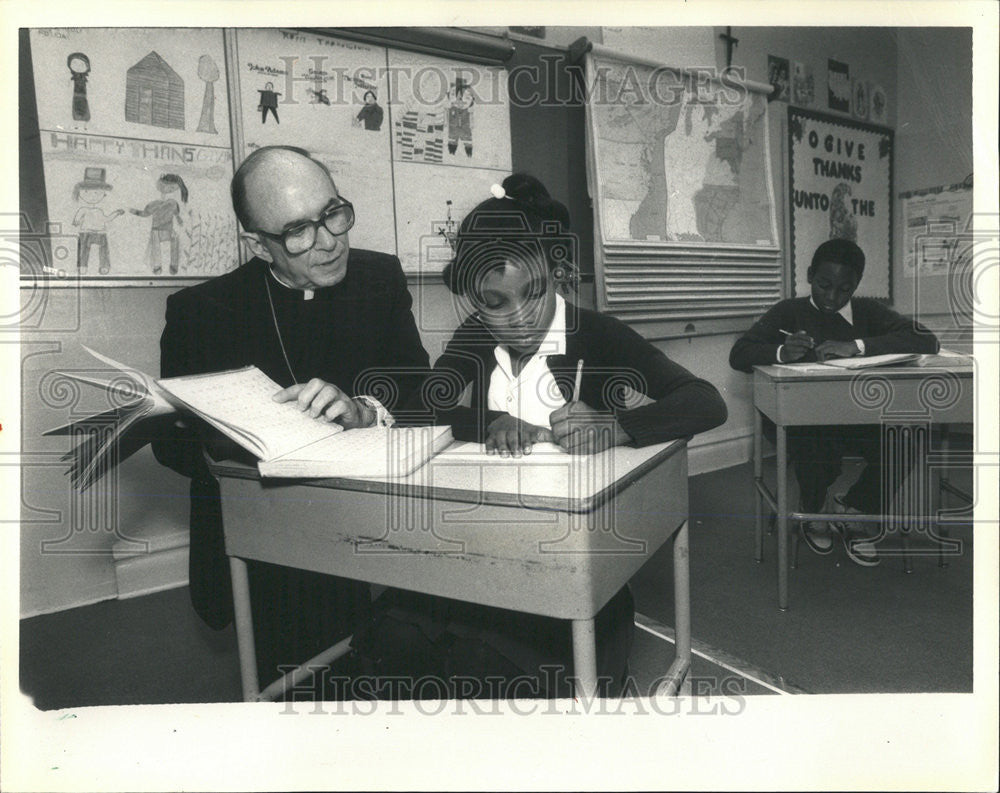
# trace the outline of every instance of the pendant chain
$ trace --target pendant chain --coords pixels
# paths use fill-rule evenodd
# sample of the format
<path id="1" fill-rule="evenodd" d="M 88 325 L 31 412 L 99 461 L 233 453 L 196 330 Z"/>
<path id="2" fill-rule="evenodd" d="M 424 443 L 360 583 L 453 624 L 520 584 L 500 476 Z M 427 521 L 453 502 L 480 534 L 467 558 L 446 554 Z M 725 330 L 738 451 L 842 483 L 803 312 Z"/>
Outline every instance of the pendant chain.
<path id="1" fill-rule="evenodd" d="M 269 273 L 265 272 L 264 277 L 271 314 L 279 345 L 288 370 L 292 378 L 293 384 L 297 384 L 299 382 L 295 375 L 290 363 L 277 319 L 271 290 Z"/>

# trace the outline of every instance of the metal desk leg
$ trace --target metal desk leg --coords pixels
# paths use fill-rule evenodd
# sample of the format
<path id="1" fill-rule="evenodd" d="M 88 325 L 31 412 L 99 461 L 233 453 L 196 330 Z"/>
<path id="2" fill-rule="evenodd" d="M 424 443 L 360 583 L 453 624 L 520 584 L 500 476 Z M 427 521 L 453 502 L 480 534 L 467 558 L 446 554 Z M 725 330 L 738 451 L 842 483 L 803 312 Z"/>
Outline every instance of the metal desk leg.
<path id="1" fill-rule="evenodd" d="M 759 490 L 759 485 L 762 479 L 762 415 L 759 410 L 754 409 L 753 463 L 755 518 L 755 560 L 761 563 L 763 559 L 763 497 Z"/>
<path id="2" fill-rule="evenodd" d="M 659 695 L 674 696 L 680 694 L 691 695 L 691 686 L 688 674 L 691 662 L 689 544 L 688 522 L 684 521 L 673 537 L 674 610 L 675 614 L 675 656 L 658 690 Z"/>
<path id="3" fill-rule="evenodd" d="M 675 535 L 673 552 L 674 560 L 675 637 L 675 660 L 672 667 L 679 686 L 687 677 L 691 661 L 690 588 L 688 523 L 686 520 Z"/>
<path id="4" fill-rule="evenodd" d="M 249 587 L 246 563 L 240 558 L 230 556 L 230 564 L 234 606 L 234 617 L 237 637 L 243 695 L 244 701 L 250 702 L 258 700 L 260 694 L 256 659 Z"/>
<path id="5" fill-rule="evenodd" d="M 591 618 L 582 620 L 572 620 L 572 631 L 574 670 L 578 695 L 588 700 L 594 696 L 597 690 L 597 670 L 595 620 Z"/>
<path id="6" fill-rule="evenodd" d="M 788 609 L 788 517 L 787 458 L 787 441 L 786 428 L 781 425 L 777 425 L 777 527 L 778 603 L 779 609 L 783 611 Z"/>

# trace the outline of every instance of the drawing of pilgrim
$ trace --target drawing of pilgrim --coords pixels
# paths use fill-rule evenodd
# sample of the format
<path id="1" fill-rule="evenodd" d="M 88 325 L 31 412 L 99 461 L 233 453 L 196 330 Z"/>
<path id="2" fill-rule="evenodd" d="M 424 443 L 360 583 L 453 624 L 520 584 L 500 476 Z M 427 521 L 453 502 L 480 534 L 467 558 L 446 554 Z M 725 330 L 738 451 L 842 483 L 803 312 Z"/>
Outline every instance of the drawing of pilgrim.
<path id="1" fill-rule="evenodd" d="M 76 213 L 72 222 L 74 226 L 80 229 L 78 237 L 78 271 L 84 274 L 88 268 L 90 251 L 94 245 L 98 246 L 100 275 L 107 274 L 110 270 L 110 261 L 109 248 L 106 230 L 108 223 L 124 213 L 121 208 L 108 215 L 97 206 L 113 188 L 106 181 L 106 169 L 101 167 L 86 167 L 84 174 L 84 179 L 73 187 L 73 199 L 83 204 Z"/>

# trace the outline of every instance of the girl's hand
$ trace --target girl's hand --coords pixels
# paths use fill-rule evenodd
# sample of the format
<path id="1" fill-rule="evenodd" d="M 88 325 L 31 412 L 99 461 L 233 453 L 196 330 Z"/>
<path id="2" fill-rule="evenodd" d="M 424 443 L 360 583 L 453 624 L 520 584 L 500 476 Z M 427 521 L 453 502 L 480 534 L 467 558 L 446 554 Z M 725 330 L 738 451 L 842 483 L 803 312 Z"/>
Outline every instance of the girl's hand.
<path id="1" fill-rule="evenodd" d="M 834 358 L 848 358 L 856 356 L 860 353 L 860 350 L 854 341 L 827 341 L 817 346 L 816 351 L 817 358 L 820 362 Z"/>
<path id="2" fill-rule="evenodd" d="M 550 414 L 550 421 L 555 442 L 568 452 L 575 454 L 593 454 L 614 446 L 624 445 L 632 440 L 612 414 L 599 412 L 582 402 L 571 402 Z"/>
<path id="3" fill-rule="evenodd" d="M 516 458 L 524 454 L 530 454 L 533 443 L 554 441 L 552 432 L 546 428 L 531 424 L 508 414 L 504 414 L 491 422 L 487 429 L 487 436 L 485 442 L 485 450 L 488 455 L 496 453 L 503 457 L 512 456 Z"/>

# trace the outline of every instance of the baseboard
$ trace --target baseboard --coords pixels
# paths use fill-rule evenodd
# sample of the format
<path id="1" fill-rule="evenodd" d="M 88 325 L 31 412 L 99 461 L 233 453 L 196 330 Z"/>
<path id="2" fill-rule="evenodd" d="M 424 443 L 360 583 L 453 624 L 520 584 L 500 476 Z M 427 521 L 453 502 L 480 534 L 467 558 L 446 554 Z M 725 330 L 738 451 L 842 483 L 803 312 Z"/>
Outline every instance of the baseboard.
<path id="1" fill-rule="evenodd" d="M 133 556 L 116 561 L 115 568 L 119 599 L 126 599 L 188 585 L 188 549 L 186 545 L 140 556 Z"/>
<path id="2" fill-rule="evenodd" d="M 693 476 L 727 468 L 747 462 L 751 459 L 753 438 L 751 428 L 741 428 L 736 435 L 716 441 L 689 445 L 688 458 L 689 475 Z"/>

